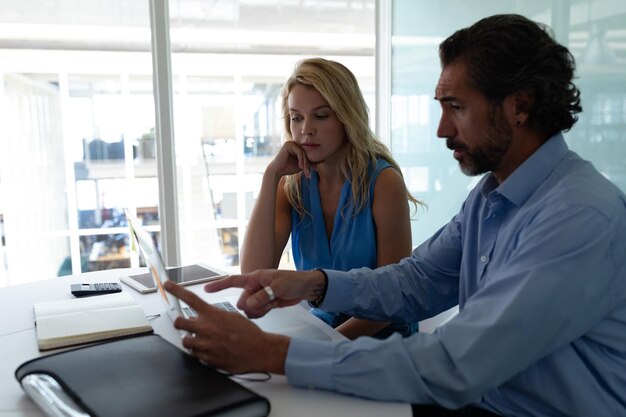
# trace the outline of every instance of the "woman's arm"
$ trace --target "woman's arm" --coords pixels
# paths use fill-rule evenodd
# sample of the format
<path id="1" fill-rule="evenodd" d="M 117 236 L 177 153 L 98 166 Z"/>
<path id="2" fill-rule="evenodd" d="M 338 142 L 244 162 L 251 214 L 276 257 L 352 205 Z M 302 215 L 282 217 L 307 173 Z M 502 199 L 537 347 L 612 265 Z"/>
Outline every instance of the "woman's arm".
<path id="1" fill-rule="evenodd" d="M 240 252 L 240 271 L 245 273 L 260 269 L 272 269 L 278 267 L 281 255 L 289 237 L 291 226 L 291 219 L 289 205 L 282 189 L 284 181 L 280 179 L 276 180 L 266 172 L 263 177 L 262 185 L 248 224 L 244 240 Z"/>
<path id="2" fill-rule="evenodd" d="M 394 168 L 387 168 L 380 173 L 375 185 L 372 209 L 376 229 L 377 243 L 377 267 L 399 262 L 402 259 L 411 255 L 412 249 L 412 241 L 410 219 L 410 211 L 404 182 L 400 174 Z"/>
<path id="3" fill-rule="evenodd" d="M 240 269 L 243 274 L 259 269 L 277 268 L 285 246 L 288 240 L 291 228 L 291 208 L 284 191 L 284 175 L 289 175 L 302 171 L 309 176 L 310 168 L 305 153 L 295 142 L 290 141 L 285 143 L 281 149 L 265 170 L 260 191 L 249 221 L 244 240 L 240 252 Z"/>
<path id="4" fill-rule="evenodd" d="M 377 267 L 398 262 L 411 254 L 412 245 L 409 208 L 404 182 L 400 174 L 393 167 L 382 171 L 379 175 L 375 184 L 372 208 L 376 231 L 377 242 Z M 351 339 L 365 335 L 372 336 L 387 326 L 389 323 L 352 318 L 336 328 L 340 333 Z"/>

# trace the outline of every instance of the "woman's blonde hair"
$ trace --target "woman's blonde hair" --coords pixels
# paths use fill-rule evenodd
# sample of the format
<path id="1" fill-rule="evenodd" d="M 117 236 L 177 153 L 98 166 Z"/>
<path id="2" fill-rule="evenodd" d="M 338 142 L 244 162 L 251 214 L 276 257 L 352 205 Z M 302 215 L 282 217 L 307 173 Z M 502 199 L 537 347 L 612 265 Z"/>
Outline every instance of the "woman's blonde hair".
<path id="1" fill-rule="evenodd" d="M 348 68 L 337 62 L 319 58 L 300 60 L 296 65 L 294 71 L 284 85 L 281 93 L 284 122 L 285 141 L 293 140 L 290 127 L 288 97 L 295 84 L 311 87 L 318 91 L 328 103 L 344 127 L 348 144 L 348 148 L 340 167 L 342 174 L 351 181 L 352 196 L 356 214 L 366 206 L 369 199 L 370 188 L 369 168 L 370 162 L 375 168 L 378 157 L 386 160 L 402 175 L 400 168 L 385 145 L 380 141 L 370 129 L 368 109 L 356 78 Z M 284 189 L 288 200 L 301 216 L 307 212 L 303 207 L 300 184 L 302 172 L 286 177 Z M 413 197 L 405 186 L 407 199 L 416 206 L 422 203 Z"/>

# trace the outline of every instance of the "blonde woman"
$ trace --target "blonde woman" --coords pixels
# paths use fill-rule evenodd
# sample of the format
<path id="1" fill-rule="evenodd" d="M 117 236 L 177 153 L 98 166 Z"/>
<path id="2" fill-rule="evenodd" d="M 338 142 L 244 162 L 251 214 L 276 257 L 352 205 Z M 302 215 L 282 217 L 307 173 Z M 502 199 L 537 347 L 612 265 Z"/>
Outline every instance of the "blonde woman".
<path id="1" fill-rule="evenodd" d="M 319 58 L 301 60 L 282 89 L 282 109 L 285 122 L 285 143 L 265 170 L 259 195 L 251 216 L 241 251 L 241 271 L 245 273 L 260 269 L 277 268 L 284 249 L 291 235 L 294 262 L 298 270 L 321 268 L 344 270 L 362 267 L 374 268 L 394 263 L 411 254 L 411 241 L 409 203 L 418 204 L 407 189 L 398 166 L 387 148 L 369 128 L 368 109 L 355 77 L 343 64 Z M 313 313 L 350 339 L 365 335 L 383 338 L 395 332 L 407 336 L 417 331 L 417 323 L 396 323 L 374 322 L 313 309 Z"/>

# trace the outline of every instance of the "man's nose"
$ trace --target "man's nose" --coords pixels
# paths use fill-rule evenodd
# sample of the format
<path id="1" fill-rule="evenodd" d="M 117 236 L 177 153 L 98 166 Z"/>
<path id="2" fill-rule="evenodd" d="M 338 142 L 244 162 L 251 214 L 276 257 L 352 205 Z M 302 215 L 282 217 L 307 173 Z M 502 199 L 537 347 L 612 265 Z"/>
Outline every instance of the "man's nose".
<path id="1" fill-rule="evenodd" d="M 441 116 L 439 122 L 436 134 L 440 138 L 447 138 L 456 136 L 456 128 L 454 124 L 444 112 Z"/>

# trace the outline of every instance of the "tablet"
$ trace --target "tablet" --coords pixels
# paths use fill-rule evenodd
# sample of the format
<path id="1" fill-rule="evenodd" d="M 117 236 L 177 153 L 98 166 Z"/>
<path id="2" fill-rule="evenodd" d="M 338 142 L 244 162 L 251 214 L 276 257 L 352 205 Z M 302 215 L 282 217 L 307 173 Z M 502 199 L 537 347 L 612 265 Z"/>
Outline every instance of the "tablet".
<path id="1" fill-rule="evenodd" d="M 203 264 L 194 264 L 185 266 L 167 268 L 167 277 L 171 280 L 182 285 L 189 285 L 208 281 L 224 277 L 225 273 L 216 269 Z M 125 276 L 121 276 L 119 279 L 141 293 L 149 293 L 157 290 L 152 274 L 149 272 L 145 273 Z"/>

